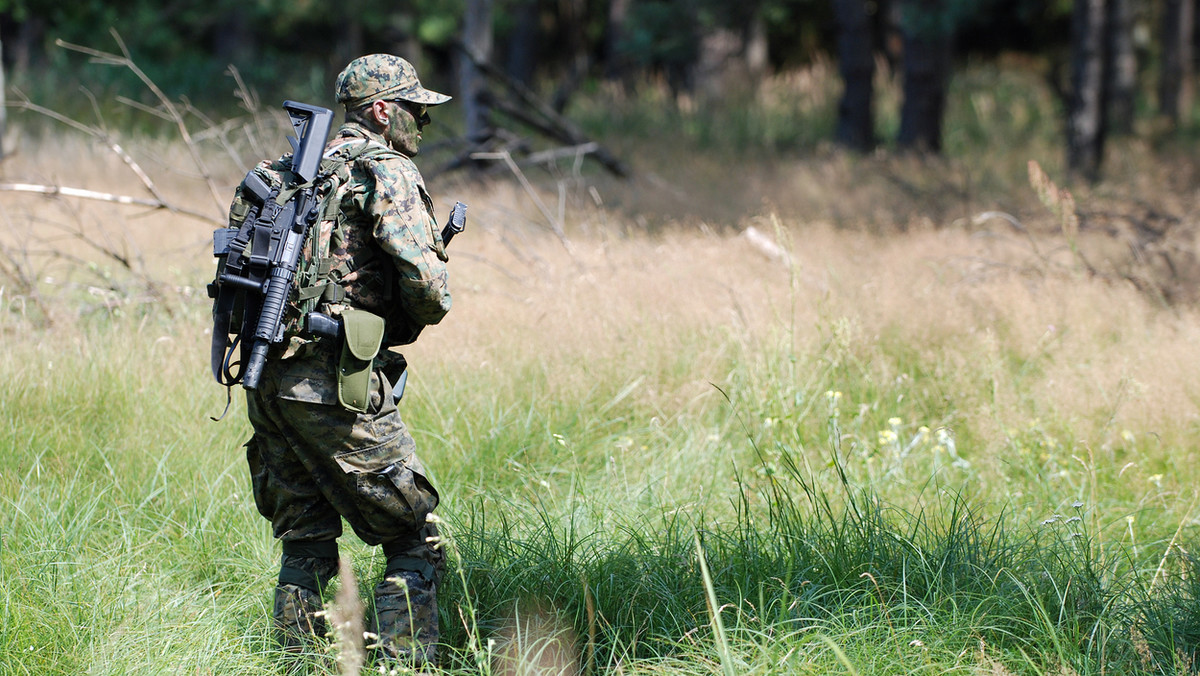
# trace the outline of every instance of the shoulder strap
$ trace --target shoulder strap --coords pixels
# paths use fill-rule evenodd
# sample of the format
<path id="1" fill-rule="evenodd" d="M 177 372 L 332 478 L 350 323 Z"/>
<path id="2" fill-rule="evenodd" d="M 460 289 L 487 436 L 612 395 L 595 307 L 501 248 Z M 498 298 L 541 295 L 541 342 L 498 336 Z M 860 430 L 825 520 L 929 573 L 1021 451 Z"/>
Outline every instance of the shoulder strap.
<path id="1" fill-rule="evenodd" d="M 359 159 L 374 159 L 401 155 L 387 146 L 368 139 L 354 139 L 329 147 L 324 154 L 315 182 L 327 183 L 322 187 L 324 203 L 319 221 L 335 221 L 335 229 L 340 227 L 340 201 L 335 199 L 338 188 L 349 178 L 348 166 Z M 301 304 L 302 312 L 312 311 L 320 301 L 339 302 L 344 298 L 344 290 L 338 282 L 348 271 L 345 264 L 334 267 L 333 262 L 316 237 L 311 240 L 311 265 L 296 289 L 296 298 Z M 357 261 L 354 266 L 361 265 L 363 261 Z"/>

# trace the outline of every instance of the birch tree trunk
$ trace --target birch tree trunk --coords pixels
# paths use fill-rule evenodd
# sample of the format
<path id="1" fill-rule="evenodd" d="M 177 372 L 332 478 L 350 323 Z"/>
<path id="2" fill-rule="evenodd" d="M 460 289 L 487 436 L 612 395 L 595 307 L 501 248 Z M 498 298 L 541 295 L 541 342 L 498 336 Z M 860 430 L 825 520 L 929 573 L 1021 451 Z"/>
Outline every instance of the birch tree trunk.
<path id="1" fill-rule="evenodd" d="M 873 80 L 875 69 L 872 46 L 871 26 L 866 0 L 835 0 L 834 5 L 838 28 L 838 51 L 839 69 L 844 85 L 843 93 L 839 103 L 835 141 L 850 149 L 863 152 L 872 150 L 876 142 L 873 123 Z"/>

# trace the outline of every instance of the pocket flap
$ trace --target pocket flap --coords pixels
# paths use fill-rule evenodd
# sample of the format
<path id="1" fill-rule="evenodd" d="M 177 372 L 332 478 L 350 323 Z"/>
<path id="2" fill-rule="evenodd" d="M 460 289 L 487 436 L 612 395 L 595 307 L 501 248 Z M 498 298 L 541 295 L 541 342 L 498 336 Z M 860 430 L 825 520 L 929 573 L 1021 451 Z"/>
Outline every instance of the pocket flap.
<path id="1" fill-rule="evenodd" d="M 385 326 L 383 318 L 370 312 L 349 309 L 342 312 L 345 346 L 355 358 L 365 361 L 373 359 L 380 347 L 383 338 Z"/>
<path id="2" fill-rule="evenodd" d="M 409 435 L 400 433 L 378 445 L 369 448 L 335 454 L 332 458 L 346 474 L 386 474 L 394 470 L 395 465 L 408 465 L 415 457 L 415 443 Z M 423 466 L 418 466 L 418 471 L 423 473 Z"/>
<path id="3" fill-rule="evenodd" d="M 331 379 L 286 375 L 280 379 L 278 398 L 285 400 L 316 404 L 331 405 L 338 403 L 337 388 L 337 382 Z"/>

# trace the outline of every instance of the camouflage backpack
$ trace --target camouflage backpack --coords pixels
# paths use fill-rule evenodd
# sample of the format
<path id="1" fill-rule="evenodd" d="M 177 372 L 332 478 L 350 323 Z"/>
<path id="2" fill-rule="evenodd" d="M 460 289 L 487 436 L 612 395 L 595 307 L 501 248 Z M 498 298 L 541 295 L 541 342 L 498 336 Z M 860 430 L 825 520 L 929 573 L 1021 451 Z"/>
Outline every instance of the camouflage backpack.
<path id="1" fill-rule="evenodd" d="M 291 115 L 298 107 L 303 114 L 317 111 L 305 126 L 296 125 L 300 140 L 291 139 L 294 152 L 274 161 L 264 161 L 249 172 L 238 187 L 229 210 L 228 226 L 214 232 L 215 279 L 207 288 L 213 301 L 212 372 L 218 382 L 229 387 L 237 383 L 254 390 L 268 349 L 301 331 L 304 318 L 322 302 L 339 302 L 345 295 L 336 278 L 330 243 L 342 226 L 338 190 L 349 179 L 349 168 L 356 159 L 397 154 L 389 148 L 369 141 L 345 143 L 328 150 L 324 149 L 332 112 L 287 101 L 284 106 Z"/>

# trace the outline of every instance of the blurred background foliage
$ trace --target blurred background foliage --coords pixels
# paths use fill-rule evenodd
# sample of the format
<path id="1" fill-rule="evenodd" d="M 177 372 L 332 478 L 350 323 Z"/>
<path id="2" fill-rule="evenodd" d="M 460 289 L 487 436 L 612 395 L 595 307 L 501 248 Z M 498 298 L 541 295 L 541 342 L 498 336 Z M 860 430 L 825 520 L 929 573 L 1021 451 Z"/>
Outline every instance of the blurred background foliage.
<path id="1" fill-rule="evenodd" d="M 47 4 L 36 0 L 0 0 L 0 33 L 8 103 L 31 101 L 75 119 L 102 119 L 105 126 L 151 130 L 160 122 L 129 105 L 110 105 L 123 97 L 153 108 L 161 103 L 128 69 L 98 66 L 70 45 L 115 52 L 126 46 L 133 62 L 171 98 L 179 98 L 216 121 L 289 98 L 333 107 L 332 81 L 348 60 L 373 51 L 399 54 L 416 63 L 426 86 L 457 96 L 457 107 L 438 118 L 460 160 L 473 149 L 495 150 L 497 128 L 521 119 L 496 120 L 496 95 L 526 87 L 552 110 L 619 152 L 646 140 L 683 140 L 690 149 L 750 157 L 807 154 L 832 145 L 866 153 L 882 148 L 964 158 L 1032 137 L 1058 157 L 1036 156 L 1050 168 L 1093 183 L 1099 180 L 1106 146 L 1115 138 L 1144 138 L 1157 150 L 1194 140 L 1195 0 L 426 0 L 402 3 L 356 0 L 328 3 L 311 0 L 82 0 Z M 473 52 L 502 75 L 469 78 Z M 562 145 L 580 144 L 585 137 L 567 135 Z M 253 96 L 238 96 L 239 80 Z"/>
<path id="2" fill-rule="evenodd" d="M 122 70 L 84 69 L 81 57 L 54 46 L 57 40 L 99 48 L 111 46 L 110 28 L 123 36 L 139 66 L 165 90 L 216 106 L 230 102 L 227 67 L 233 65 L 264 97 L 295 96 L 297 90 L 328 98 L 329 81 L 348 60 L 362 53 L 385 51 L 413 57 L 429 80 L 454 91 L 454 48 L 467 0 L 418 0 L 403 3 L 357 0 L 330 3 L 311 0 L 77 0 L 52 4 L 33 0 L 0 0 L 0 29 L 10 84 L 38 97 L 72 97 L 78 86 L 116 87 L 132 77 Z M 639 80 L 664 77 L 682 92 L 702 86 L 703 70 L 718 50 L 732 52 L 731 59 L 765 46 L 765 72 L 786 72 L 835 54 L 838 32 L 831 0 L 493 0 L 494 60 L 520 81 L 553 88 L 582 62 L 585 78 Z M 1066 48 L 1071 1 L 944 0 L 934 12 L 915 5 L 909 13 L 920 29 L 956 30 L 955 61 L 1016 51 L 1049 58 Z M 902 4 L 898 0 L 862 2 L 877 24 L 891 22 Z M 885 29 L 874 48 L 889 59 L 899 59 L 899 47 Z M 715 33 L 734 33 L 725 46 Z"/>

